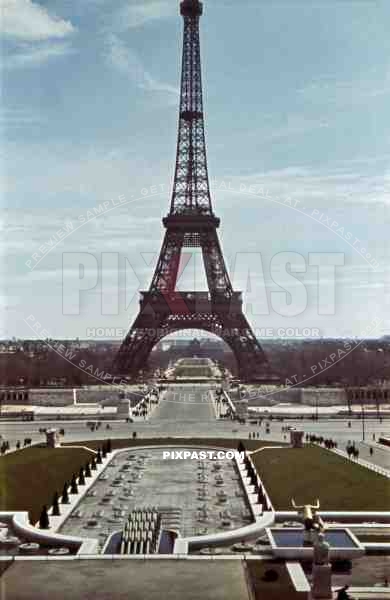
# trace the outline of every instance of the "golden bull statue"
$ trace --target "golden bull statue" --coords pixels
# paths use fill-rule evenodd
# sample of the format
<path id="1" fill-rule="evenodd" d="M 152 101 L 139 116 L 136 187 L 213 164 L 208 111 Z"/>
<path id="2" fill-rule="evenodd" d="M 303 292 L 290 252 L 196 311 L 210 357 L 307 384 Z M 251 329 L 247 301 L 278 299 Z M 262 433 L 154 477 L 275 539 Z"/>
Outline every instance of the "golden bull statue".
<path id="1" fill-rule="evenodd" d="M 296 505 L 294 499 L 291 500 L 293 508 L 297 510 L 302 517 L 306 531 L 309 531 L 315 529 L 320 531 L 324 531 L 324 523 L 321 518 L 317 513 L 317 511 L 321 506 L 318 498 L 315 505 L 306 504 L 304 505 Z"/>

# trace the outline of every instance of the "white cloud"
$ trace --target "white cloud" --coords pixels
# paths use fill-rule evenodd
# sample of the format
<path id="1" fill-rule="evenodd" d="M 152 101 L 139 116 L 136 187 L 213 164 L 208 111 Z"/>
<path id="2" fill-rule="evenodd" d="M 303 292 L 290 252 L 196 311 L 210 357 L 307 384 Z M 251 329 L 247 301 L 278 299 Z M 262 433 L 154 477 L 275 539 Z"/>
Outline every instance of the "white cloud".
<path id="1" fill-rule="evenodd" d="M 302 95 L 308 99 L 319 103 L 336 104 L 339 106 L 346 106 L 349 110 L 351 105 L 364 104 L 370 99 L 380 96 L 386 95 L 390 93 L 390 70 L 379 75 L 372 72 L 353 80 L 338 81 L 329 77 L 321 77 L 308 83 L 306 86 L 298 90 L 298 94 Z"/>
<path id="2" fill-rule="evenodd" d="M 67 43 L 46 43 L 43 45 L 36 45 L 24 44 L 11 54 L 3 57 L 3 68 L 9 69 L 13 69 L 33 67 L 37 67 L 51 59 L 61 57 L 73 53 L 74 51 Z"/>
<path id="3" fill-rule="evenodd" d="M 167 83 L 156 80 L 146 69 L 135 52 L 124 43 L 118 36 L 111 34 L 107 40 L 108 49 L 107 58 L 108 62 L 118 70 L 128 76 L 138 88 L 151 92 L 164 92 L 174 97 L 176 102 L 179 92 L 178 88 Z"/>
<path id="4" fill-rule="evenodd" d="M 239 189 L 241 184 L 246 185 L 246 192 L 252 184 L 262 186 L 274 200 L 279 194 L 282 202 L 287 196 L 300 201 L 298 208 L 305 206 L 322 206 L 325 202 L 327 206 L 347 207 L 349 205 L 375 206 L 380 209 L 390 205 L 389 175 L 388 170 L 379 172 L 375 171 L 370 172 L 366 169 L 358 171 L 352 168 L 353 160 L 351 164 L 321 169 L 305 166 L 293 166 L 282 169 L 242 176 L 234 176 L 226 177 L 226 181 L 231 181 L 234 189 Z"/>
<path id="5" fill-rule="evenodd" d="M 266 132 L 261 138 L 263 143 L 268 143 L 271 141 L 280 139 L 289 138 L 293 136 L 302 135 L 313 132 L 313 130 L 321 128 L 329 128 L 329 123 L 324 119 L 309 119 L 302 117 L 294 117 L 296 116 L 287 118 L 287 123 L 283 126 L 275 128 L 268 133 Z M 255 135 L 258 135 L 257 131 Z"/>
<path id="6" fill-rule="evenodd" d="M 4 49 L 2 67 L 6 69 L 37 67 L 51 59 L 69 54 L 72 50 L 68 43 L 57 41 L 73 33 L 75 29 L 71 22 L 49 14 L 46 8 L 29 0 L 5 0 L 2 9 L 2 19 L 0 23 L 0 31 L 9 43 Z"/>
<path id="7" fill-rule="evenodd" d="M 70 21 L 66 21 L 58 17 L 50 15 L 46 9 L 38 4 L 28 0 L 4 0 L 2 10 L 2 19 L 0 22 L 0 31 L 9 37 L 21 40 L 40 41 L 52 38 L 62 38 L 70 34 L 76 30 Z"/>
<path id="8" fill-rule="evenodd" d="M 125 5 L 119 10 L 114 19 L 114 28 L 118 31 L 122 31 L 127 29 L 140 27 L 148 22 L 159 19 L 174 16 L 178 14 L 178 6 L 175 2 L 163 0 L 154 0 L 150 1 L 146 0 L 134 0 L 130 3 Z"/>

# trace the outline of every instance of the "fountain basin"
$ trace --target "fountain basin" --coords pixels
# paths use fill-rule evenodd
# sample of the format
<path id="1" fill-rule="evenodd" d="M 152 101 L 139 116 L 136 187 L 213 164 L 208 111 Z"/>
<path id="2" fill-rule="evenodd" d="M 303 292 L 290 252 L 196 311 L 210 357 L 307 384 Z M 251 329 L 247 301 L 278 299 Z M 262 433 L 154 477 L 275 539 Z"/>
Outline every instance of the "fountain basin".
<path id="1" fill-rule="evenodd" d="M 266 530 L 271 546 L 272 551 L 275 556 L 282 558 L 297 560 L 313 560 L 313 546 L 304 546 L 304 529 L 302 528 L 267 528 Z M 325 530 L 325 539 L 330 545 L 329 555 L 331 560 L 350 560 L 364 555 L 365 551 L 364 547 L 352 533 L 348 528 L 337 527 Z"/>

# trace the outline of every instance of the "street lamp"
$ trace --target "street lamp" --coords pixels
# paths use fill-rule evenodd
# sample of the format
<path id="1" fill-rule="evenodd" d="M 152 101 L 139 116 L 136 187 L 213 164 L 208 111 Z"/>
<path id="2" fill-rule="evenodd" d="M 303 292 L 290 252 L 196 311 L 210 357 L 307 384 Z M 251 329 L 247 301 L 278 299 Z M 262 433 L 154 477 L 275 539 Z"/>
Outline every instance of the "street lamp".
<path id="1" fill-rule="evenodd" d="M 362 426 L 362 440 L 364 443 L 365 439 L 365 415 L 364 406 L 362 402 L 361 406 L 361 410 Z"/>

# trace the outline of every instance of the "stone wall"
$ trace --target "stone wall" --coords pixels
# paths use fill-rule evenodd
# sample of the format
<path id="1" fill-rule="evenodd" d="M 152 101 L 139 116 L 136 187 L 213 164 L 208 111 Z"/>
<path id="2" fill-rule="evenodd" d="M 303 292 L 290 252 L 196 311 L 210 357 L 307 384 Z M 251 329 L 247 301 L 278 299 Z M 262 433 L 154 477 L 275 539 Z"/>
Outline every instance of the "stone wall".
<path id="1" fill-rule="evenodd" d="M 320 388 L 310 387 L 301 388 L 299 387 L 292 387 L 288 388 L 275 386 L 248 386 L 246 396 L 248 400 L 249 406 L 271 406 L 280 403 L 286 403 L 301 404 L 313 406 L 320 406 L 343 405 L 347 405 L 347 396 L 345 390 L 342 388 L 318 387 Z M 233 400 L 239 397 L 237 391 L 229 392 Z"/>
<path id="2" fill-rule="evenodd" d="M 345 390 L 342 388 L 335 388 L 323 387 L 321 388 L 300 388 L 300 402 L 307 405 L 316 406 L 318 402 L 318 406 L 345 405 L 347 404 L 347 396 Z"/>
<path id="3" fill-rule="evenodd" d="M 67 406 L 73 404 L 73 388 L 63 388 L 45 389 L 41 388 L 39 389 L 33 389 L 29 390 L 29 404 L 35 406 Z M 103 406 L 107 406 L 111 405 L 115 406 L 120 403 L 119 391 L 118 387 L 101 386 L 92 388 L 83 388 L 77 389 L 77 404 L 99 403 Z M 132 406 L 138 403 L 143 395 L 141 388 L 139 390 L 135 389 L 125 393 L 127 397 L 131 402 Z"/>

